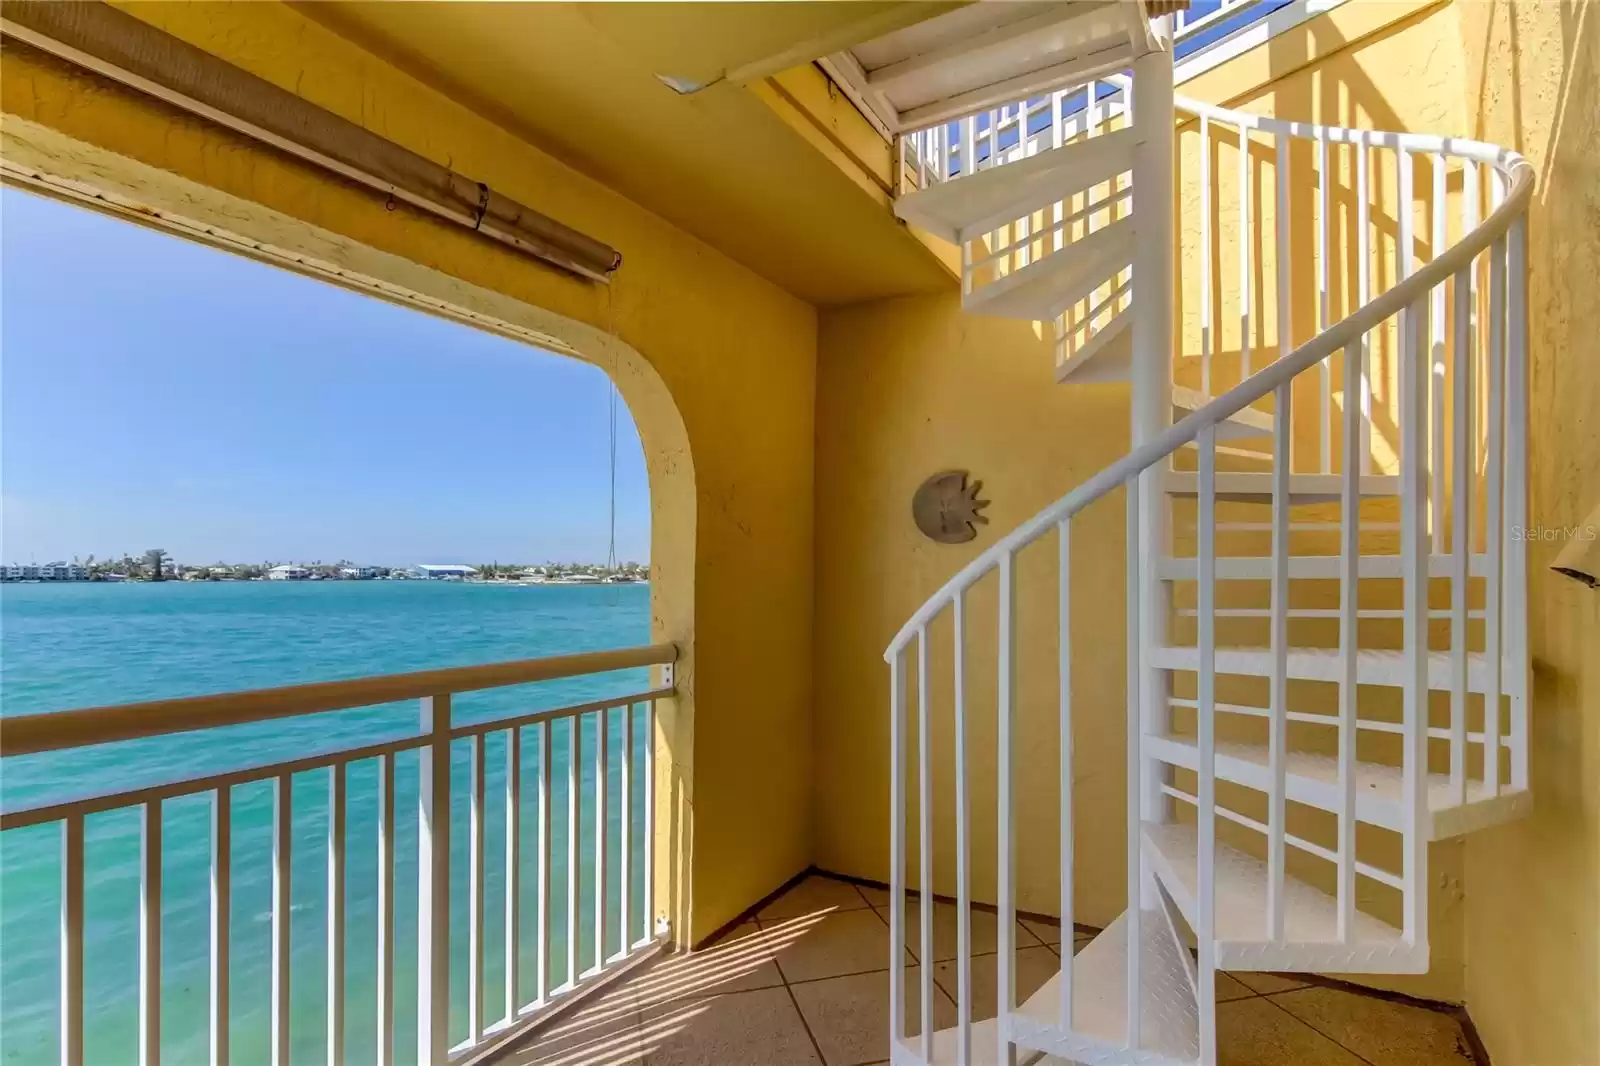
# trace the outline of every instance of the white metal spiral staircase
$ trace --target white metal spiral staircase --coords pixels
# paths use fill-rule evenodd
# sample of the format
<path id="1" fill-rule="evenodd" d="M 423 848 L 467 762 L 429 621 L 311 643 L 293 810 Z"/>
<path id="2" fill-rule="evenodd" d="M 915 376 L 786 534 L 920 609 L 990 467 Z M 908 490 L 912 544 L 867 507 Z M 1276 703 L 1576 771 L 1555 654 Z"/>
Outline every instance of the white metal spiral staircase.
<path id="1" fill-rule="evenodd" d="M 1266 118 L 1174 97 L 1170 22 L 1147 7 L 1081 3 L 1035 5 L 979 32 L 938 19 L 853 51 L 855 85 L 905 132 L 898 215 L 960 246 L 966 311 L 1053 324 L 1060 382 L 1130 380 L 1134 450 L 992 544 L 921 607 L 890 644 L 892 779 L 891 1029 L 894 1063 L 1073 1062 L 1207 1064 L 1216 1062 L 1215 970 L 1423 973 L 1429 968 L 1427 844 L 1521 815 L 1528 807 L 1526 557 L 1512 532 L 1526 525 L 1525 219 L 1533 172 L 1515 152 L 1456 138 L 1363 131 Z M 1014 932 L 1020 864 L 1052 865 L 1063 926 L 1074 923 L 1074 867 L 1109 859 L 1082 851 L 1074 835 L 1074 715 L 1126 715 L 1128 909 L 1035 993 L 1017 994 Z M 1118 668 L 1073 641 L 1072 538 L 1077 517 L 1116 489 L 1126 489 L 1126 706 L 1075 703 L 1073 675 Z M 999 1017 L 972 1018 L 972 707 L 995 713 Z M 958 916 L 958 1025 L 909 1027 L 904 948 L 931 959 L 933 890 L 953 884 Z M 1032 596 L 1054 606 L 1056 698 L 1046 711 L 1019 698 L 1019 603 Z M 1019 803 L 1019 718 L 1050 715 L 1060 747 L 1053 810 Z M 934 878 L 936 811 L 954 808 L 954 877 Z M 1018 577 L 1025 548 L 1054 539 L 1054 589 Z M 914 841 L 921 928 L 906 939 L 907 844 Z M 910 1004 L 917 1019 L 932 1017 L 932 966 L 923 965 Z M 945 729 L 953 736 L 953 766 L 935 766 L 931 752 Z M 977 665 L 992 656 L 994 688 L 976 700 Z M 1059 850 L 1032 832 L 1059 818 Z M 968 628 L 992 625 L 996 636 L 976 643 Z M 1187 329 L 1177 329 L 1180 283 Z"/>

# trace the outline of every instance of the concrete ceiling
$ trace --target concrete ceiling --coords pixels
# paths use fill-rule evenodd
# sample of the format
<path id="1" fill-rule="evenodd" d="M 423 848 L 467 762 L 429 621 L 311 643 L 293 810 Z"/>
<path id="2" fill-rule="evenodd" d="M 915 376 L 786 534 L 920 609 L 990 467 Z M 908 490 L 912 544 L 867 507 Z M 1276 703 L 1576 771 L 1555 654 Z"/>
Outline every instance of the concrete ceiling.
<path id="1" fill-rule="evenodd" d="M 391 3 L 384 0 L 345 0 L 297 5 L 307 14 L 678 225 L 806 301 L 834 305 L 949 285 L 949 276 L 928 251 L 867 194 L 740 83 L 797 64 L 947 7 L 916 2 L 726 3 Z M 658 75 L 701 89 L 686 94 L 669 87 Z"/>

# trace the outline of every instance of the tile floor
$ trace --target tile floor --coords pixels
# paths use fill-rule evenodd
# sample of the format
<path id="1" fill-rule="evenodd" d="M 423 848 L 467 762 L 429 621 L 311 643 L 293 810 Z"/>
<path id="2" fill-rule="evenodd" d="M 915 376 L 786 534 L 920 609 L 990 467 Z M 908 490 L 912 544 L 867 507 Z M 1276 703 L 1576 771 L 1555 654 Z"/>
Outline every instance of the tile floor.
<path id="1" fill-rule="evenodd" d="M 888 1054 L 887 893 L 813 875 L 703 951 L 664 958 L 505 1053 L 498 1066 L 864 1066 L 885 1062 Z M 1219 977 L 1219 1053 L 1224 1066 L 1474 1066 L 1456 1021 L 1444 1014 L 1266 973 Z M 1058 967 L 1062 931 L 1054 924 L 1022 919 L 1017 930 L 1019 985 L 1024 996 L 1038 988 Z M 935 1026 L 955 1025 L 955 908 L 938 903 L 934 923 Z M 974 1018 L 994 1015 L 996 919 L 992 913 L 973 912 L 974 964 Z M 918 961 L 909 954 L 908 988 L 915 988 Z M 1090 938 L 1080 933 L 1073 938 L 1079 948 Z M 909 1026 L 916 1031 L 915 996 Z"/>

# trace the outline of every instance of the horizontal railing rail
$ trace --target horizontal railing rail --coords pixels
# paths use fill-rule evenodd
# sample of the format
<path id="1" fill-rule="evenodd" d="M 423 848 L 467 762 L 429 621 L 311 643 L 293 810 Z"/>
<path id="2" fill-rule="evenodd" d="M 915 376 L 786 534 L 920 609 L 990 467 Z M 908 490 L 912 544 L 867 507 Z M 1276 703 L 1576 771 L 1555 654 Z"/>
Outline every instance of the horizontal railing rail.
<path id="1" fill-rule="evenodd" d="M 324 841 L 323 1046 L 314 1057 L 341 1066 L 347 1052 L 348 916 L 352 904 L 376 911 L 375 988 L 355 998 L 376 1000 L 372 1061 L 388 1066 L 397 1061 L 397 797 L 397 757 L 414 756 L 416 767 L 416 1061 L 429 1066 L 482 1058 L 623 967 L 637 964 L 663 943 L 668 928 L 656 915 L 654 887 L 656 705 L 673 694 L 674 645 L 660 645 L 26 716 L 0 721 L 3 758 L 58 758 L 99 745 L 416 700 L 417 731 L 225 770 L 179 773 L 159 782 L 107 787 L 88 795 L 25 801 L 0 811 L 3 832 L 59 824 L 61 885 L 54 925 L 58 930 L 59 984 L 56 1062 L 83 1066 L 88 1021 L 104 1026 L 103 1010 L 86 1011 L 87 963 L 99 946 L 85 942 L 88 883 L 88 818 L 113 812 L 138 812 L 139 869 L 137 982 L 122 993 L 137 1016 L 136 1058 L 153 1066 L 163 1058 L 163 925 L 193 927 L 180 912 L 201 902 L 163 889 L 163 877 L 209 832 L 205 1059 L 222 1066 L 238 1053 L 232 1031 L 236 931 L 236 876 L 270 878 L 266 1061 L 281 1066 L 307 1062 L 303 1019 L 291 1020 L 291 990 L 307 978 L 303 950 L 290 951 L 290 912 L 305 905 L 294 881 L 296 846 L 309 818 L 321 827 Z M 613 696 L 459 724 L 451 716 L 454 694 L 582 678 L 651 666 L 665 667 L 657 684 Z M 351 767 L 376 763 L 375 824 L 355 823 L 378 860 L 371 884 L 350 885 Z M 239 851 L 234 791 L 250 784 L 271 785 L 270 856 Z M 452 945 L 465 935 L 467 965 L 465 1021 L 451 995 Z M 467 877 L 464 905 L 452 906 L 451 838 L 464 833 Z M 326 804 L 294 805 L 300 779 L 324 773 Z M 489 933 L 503 934 L 499 984 L 490 984 Z M 454 827 L 450 811 L 464 791 L 467 818 Z M 533 831 L 533 863 L 523 856 L 524 823 Z M 181 800 L 208 796 L 208 817 Z M 487 834 L 492 815 L 501 829 L 492 847 Z M 523 897 L 528 875 L 535 891 L 530 909 Z M 490 853 L 501 887 L 489 888 Z M 20 1033 L 0 1033 L 13 1046 Z"/>
<path id="2" fill-rule="evenodd" d="M 0 755 L 14 756 L 375 705 L 444 693 L 458 693 L 539 682 L 673 662 L 677 650 L 668 644 L 361 678 L 53 712 L 0 719 Z"/>

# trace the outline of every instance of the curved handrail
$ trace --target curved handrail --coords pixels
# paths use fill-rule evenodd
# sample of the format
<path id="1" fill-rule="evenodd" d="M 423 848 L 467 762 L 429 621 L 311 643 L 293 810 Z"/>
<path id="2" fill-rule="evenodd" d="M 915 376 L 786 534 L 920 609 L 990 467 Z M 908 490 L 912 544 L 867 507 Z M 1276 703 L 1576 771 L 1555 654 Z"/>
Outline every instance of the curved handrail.
<path id="1" fill-rule="evenodd" d="M 1438 153 L 1490 165 L 1510 183 L 1501 204 L 1470 232 L 1394 286 L 1284 356 L 1133 450 L 1015 528 L 957 572 L 914 613 L 892 640 L 884 656 L 891 664 L 912 638 L 960 594 L 1009 556 L 1195 439 L 1202 431 L 1225 421 L 1296 376 L 1354 342 L 1458 272 L 1509 231 L 1516 217 L 1523 213 L 1534 188 L 1534 169 L 1520 154 L 1485 142 L 1427 135 L 1358 130 L 1275 119 L 1229 110 L 1175 95 L 1175 108 L 1266 132 L 1416 152 Z"/>

